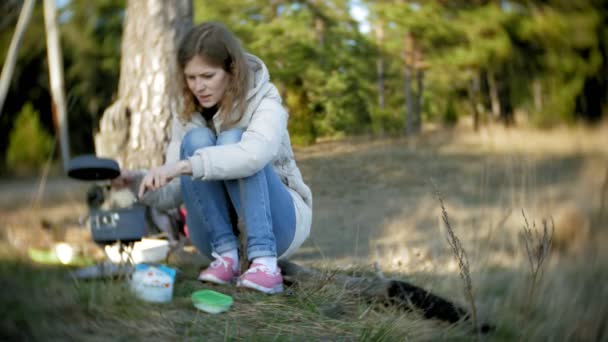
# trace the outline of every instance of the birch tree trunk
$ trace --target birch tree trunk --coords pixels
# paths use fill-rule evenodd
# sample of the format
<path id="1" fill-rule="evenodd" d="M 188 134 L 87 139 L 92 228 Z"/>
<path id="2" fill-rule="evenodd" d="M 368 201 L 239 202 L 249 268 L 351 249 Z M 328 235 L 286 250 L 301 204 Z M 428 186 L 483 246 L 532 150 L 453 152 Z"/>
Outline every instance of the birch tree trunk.
<path id="1" fill-rule="evenodd" d="M 0 77 L 0 117 L 1 115 L 5 99 L 9 89 L 10 83 L 17 59 L 19 46 L 20 46 L 26 28 L 31 18 L 35 3 L 35 0 L 26 0 L 22 6 L 16 28 L 10 43 Z"/>
<path id="2" fill-rule="evenodd" d="M 57 24 L 55 0 L 43 0 L 46 33 L 49 74 L 52 102 L 52 109 L 55 126 L 60 138 L 59 140 L 64 172 L 67 172 L 70 155 L 67 113 L 64 86 L 64 78 L 63 61 Z"/>
<path id="3" fill-rule="evenodd" d="M 179 113 L 183 107 L 181 74 L 178 67 L 176 55 L 179 41 L 192 25 L 192 0 L 128 0 L 122 40 L 121 69 L 118 92 L 116 101 L 105 110 L 100 122 L 100 130 L 95 137 L 96 155 L 116 159 L 122 168 L 137 169 L 161 165 L 164 161 L 164 154 L 169 138 L 171 116 Z"/>

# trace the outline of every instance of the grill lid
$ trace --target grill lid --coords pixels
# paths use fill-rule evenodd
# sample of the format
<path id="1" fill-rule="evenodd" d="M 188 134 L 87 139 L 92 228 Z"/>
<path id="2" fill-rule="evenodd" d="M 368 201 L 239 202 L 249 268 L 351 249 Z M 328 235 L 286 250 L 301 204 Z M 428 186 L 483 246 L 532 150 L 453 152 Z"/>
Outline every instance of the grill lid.
<path id="1" fill-rule="evenodd" d="M 118 164 L 115 160 L 106 158 L 101 158 L 94 155 L 82 155 L 74 158 L 69 161 L 67 174 L 71 178 L 88 181 L 99 180 L 110 180 L 120 176 L 120 168 Z"/>

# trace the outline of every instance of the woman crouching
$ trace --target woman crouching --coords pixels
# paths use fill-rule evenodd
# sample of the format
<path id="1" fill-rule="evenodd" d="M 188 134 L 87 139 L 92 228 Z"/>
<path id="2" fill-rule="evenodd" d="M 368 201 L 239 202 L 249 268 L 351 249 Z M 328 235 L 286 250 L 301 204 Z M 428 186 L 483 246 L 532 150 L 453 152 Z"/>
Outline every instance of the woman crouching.
<path id="1" fill-rule="evenodd" d="M 214 260 L 209 267 L 201 272 L 198 280 L 220 284 L 236 282 L 237 286 L 250 288 L 266 293 L 282 292 L 282 277 L 276 258 L 286 258 L 295 252 L 309 235 L 312 218 L 312 195 L 295 162 L 287 127 L 288 116 L 276 87 L 270 82 L 267 68 L 259 58 L 245 52 L 233 34 L 221 24 L 209 22 L 194 27 L 181 42 L 178 53 L 178 62 L 183 72 L 185 97 L 185 111 L 173 119 L 171 140 L 167 150 L 165 164 L 146 172 L 124 170 L 116 183 L 138 185 L 139 198 L 146 204 L 160 208 L 171 208 L 184 204 L 187 211 L 186 218 L 190 239 L 199 251 Z M 245 224 L 247 240 L 246 247 L 250 268 L 240 271 L 237 236 L 232 212 Z"/>

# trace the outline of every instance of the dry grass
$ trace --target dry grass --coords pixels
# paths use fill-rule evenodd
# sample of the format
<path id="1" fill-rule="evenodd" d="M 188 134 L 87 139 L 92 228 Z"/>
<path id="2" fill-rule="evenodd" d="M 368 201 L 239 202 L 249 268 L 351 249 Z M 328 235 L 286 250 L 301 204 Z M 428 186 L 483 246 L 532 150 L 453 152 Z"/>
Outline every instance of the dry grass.
<path id="1" fill-rule="evenodd" d="M 458 237 L 455 233 L 450 223 L 447 211 L 446 211 L 443 199 L 435 184 L 433 184 L 435 189 L 436 195 L 440 203 L 441 211 L 441 217 L 445 225 L 447 234 L 446 238 L 455 259 L 458 264 L 459 274 L 463 284 L 463 289 L 464 295 L 469 305 L 471 317 L 471 321 L 473 325 L 473 329 L 479 339 L 480 327 L 477 316 L 477 310 L 470 273 L 470 268 L 468 256 Z"/>
<path id="2" fill-rule="evenodd" d="M 547 258 L 550 254 L 550 253 L 555 224 L 551 218 L 551 225 L 549 230 L 549 223 L 547 219 L 543 219 L 542 222 L 543 227 L 542 232 L 538 230 L 534 221 L 531 228 L 524 211 L 522 209 L 522 215 L 524 218 L 525 224 L 523 228 L 523 235 L 522 239 L 524 243 L 526 253 L 529 263 L 529 275 L 530 279 L 529 284 L 529 288 L 526 301 L 531 306 L 538 284 L 542 277 L 544 271 L 543 267 Z"/>
<path id="3" fill-rule="evenodd" d="M 0 246 L 0 281 L 6 288 L 0 295 L 0 340 L 18 337 L 37 339 L 108 340 L 134 339 L 173 340 L 345 340 L 388 341 L 469 340 L 474 336 L 468 322 L 452 325 L 424 319 L 416 312 L 401 312 L 366 302 L 329 282 L 334 272 L 371 276 L 380 271 L 387 277 L 404 279 L 462 305 L 470 301 L 462 294 L 460 268 L 444 238 L 448 234 L 434 193 L 429 188 L 427 179 L 434 179 L 444 196 L 450 224 L 467 255 L 470 283 L 475 285 L 474 300 L 479 321 L 492 323 L 497 329 L 484 338 L 494 341 L 528 340 L 533 341 L 599 341 L 608 339 L 608 308 L 604 305 L 608 290 L 604 283 L 608 276 L 608 218 L 606 214 L 606 168 L 608 164 L 608 133 L 604 130 L 563 129 L 547 132 L 490 128 L 484 133 L 428 131 L 417 139 L 354 139 L 347 142 L 328 142 L 297 151 L 300 166 L 315 195 L 315 215 L 311 237 L 293 259 L 326 272 L 328 281 L 291 288 L 283 295 L 270 297 L 229 288 L 214 288 L 232 294 L 237 303 L 228 313 L 216 316 L 200 313 L 191 306 L 189 296 L 193 290 L 207 287 L 193 280 L 201 261 L 174 263 L 180 270 L 172 304 L 154 305 L 136 301 L 120 281 L 77 282 L 65 279 L 65 268 L 33 265 L 24 254 L 30 244 L 44 247 L 58 238 L 69 238 L 85 245 L 86 231 L 64 228 L 84 213 L 82 188 L 66 192 L 49 182 L 46 189 L 59 189 L 56 197 L 46 197 L 40 208 L 28 208 L 29 196 L 22 207 L 11 196 L 14 186 L 2 200 L 8 205 L 0 210 L 0 225 L 3 233 Z M 560 211 L 567 206 L 576 207 L 582 220 L 573 220 L 567 231 L 578 237 L 590 221 L 580 248 L 557 250 L 544 258 L 531 292 L 530 261 L 521 237 L 525 219 L 515 214 L 523 207 L 530 222 L 551 216 L 555 217 L 555 238 L 561 233 Z M 43 218 L 52 223 L 45 228 L 41 223 Z"/>
<path id="4" fill-rule="evenodd" d="M 78 281 L 67 277 L 65 268 L 40 266 L 29 263 L 15 251 L 4 248 L 0 270 L 5 290 L 0 295 L 2 321 L 0 338 L 6 340 L 23 339 L 45 340 L 68 339 L 81 341 L 98 340 L 204 340 L 208 341 L 233 340 L 294 340 L 299 341 L 322 340 L 393 341 L 402 339 L 425 340 L 441 339 L 447 337 L 466 340 L 466 331 L 460 326 L 439 326 L 434 322 L 422 319 L 417 314 L 401 312 L 363 301 L 356 296 L 336 287 L 331 281 L 333 270 L 327 269 L 326 281 L 289 287 L 283 295 L 269 296 L 233 288 L 204 285 L 193 280 L 197 268 L 192 265 L 181 265 L 172 303 L 166 304 L 149 304 L 136 300 L 122 280 Z M 210 315 L 198 311 L 192 306 L 189 297 L 192 292 L 204 288 L 210 288 L 232 295 L 236 303 L 229 312 L 219 315 Z"/>

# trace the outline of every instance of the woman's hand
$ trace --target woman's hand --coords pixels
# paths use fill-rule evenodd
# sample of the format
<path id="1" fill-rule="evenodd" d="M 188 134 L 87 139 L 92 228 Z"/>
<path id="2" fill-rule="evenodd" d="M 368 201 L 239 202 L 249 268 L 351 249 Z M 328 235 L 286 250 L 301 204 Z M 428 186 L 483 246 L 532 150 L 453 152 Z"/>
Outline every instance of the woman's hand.
<path id="1" fill-rule="evenodd" d="M 184 174 L 191 174 L 191 163 L 187 160 L 181 160 L 176 163 L 164 165 L 150 170 L 143 179 L 140 185 L 138 195 L 141 200 L 147 190 L 157 190 L 169 183 L 174 178 Z"/>

